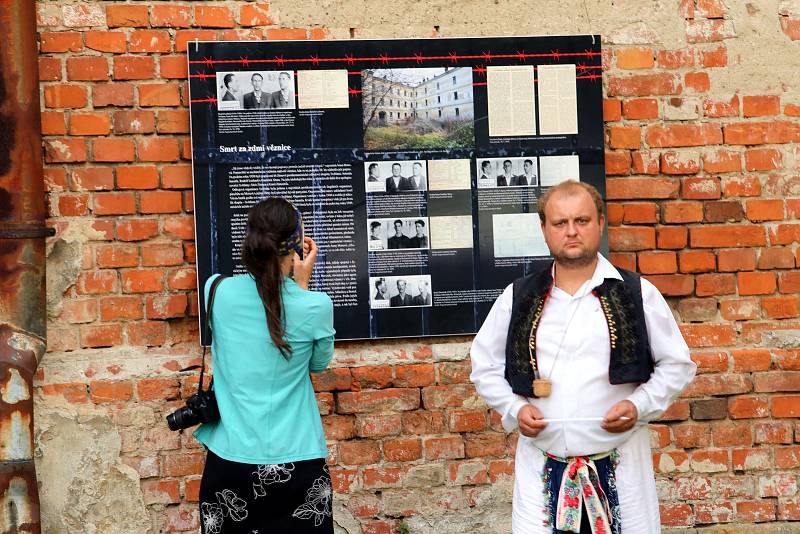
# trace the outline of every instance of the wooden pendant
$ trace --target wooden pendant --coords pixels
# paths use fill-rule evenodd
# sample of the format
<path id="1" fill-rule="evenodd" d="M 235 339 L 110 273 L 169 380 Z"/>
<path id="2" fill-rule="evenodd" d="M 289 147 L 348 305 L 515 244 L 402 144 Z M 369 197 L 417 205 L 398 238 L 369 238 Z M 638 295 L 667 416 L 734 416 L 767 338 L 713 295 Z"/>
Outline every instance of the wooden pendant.
<path id="1" fill-rule="evenodd" d="M 551 393 L 552 385 L 551 380 L 543 378 L 533 380 L 533 392 L 536 397 L 549 397 Z"/>

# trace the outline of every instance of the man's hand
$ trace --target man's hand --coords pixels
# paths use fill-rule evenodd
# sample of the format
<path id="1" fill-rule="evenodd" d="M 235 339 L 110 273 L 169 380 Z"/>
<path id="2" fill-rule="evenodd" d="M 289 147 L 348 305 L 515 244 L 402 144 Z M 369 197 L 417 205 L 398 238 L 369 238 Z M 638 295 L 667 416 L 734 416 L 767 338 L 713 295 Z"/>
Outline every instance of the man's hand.
<path id="1" fill-rule="evenodd" d="M 638 419 L 638 411 L 634 404 L 628 400 L 622 400 L 611 407 L 604 417 L 601 427 L 605 430 L 612 433 L 622 433 L 632 428 Z"/>
<path id="2" fill-rule="evenodd" d="M 547 423 L 542 421 L 543 417 L 540 411 L 533 405 L 527 404 L 520 409 L 517 416 L 520 433 L 525 436 L 535 438 L 547 425 Z"/>

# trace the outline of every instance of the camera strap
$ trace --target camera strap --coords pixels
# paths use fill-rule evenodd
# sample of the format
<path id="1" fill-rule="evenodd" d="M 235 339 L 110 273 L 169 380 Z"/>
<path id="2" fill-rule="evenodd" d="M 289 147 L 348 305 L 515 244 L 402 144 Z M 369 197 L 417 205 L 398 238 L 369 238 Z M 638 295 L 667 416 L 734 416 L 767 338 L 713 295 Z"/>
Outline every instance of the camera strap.
<path id="1" fill-rule="evenodd" d="M 211 320 L 214 300 L 216 291 L 218 286 L 223 279 L 228 278 L 224 275 L 220 275 L 213 281 L 209 291 L 209 296 L 206 305 L 206 319 L 204 325 L 204 332 L 206 335 L 206 339 L 211 339 Z M 205 357 L 207 346 L 203 346 L 202 363 L 200 367 L 200 380 L 198 386 L 198 392 L 202 391 L 203 387 L 203 382 L 205 367 Z M 213 382 L 213 376 L 211 382 L 209 385 L 209 389 L 211 389 Z"/>

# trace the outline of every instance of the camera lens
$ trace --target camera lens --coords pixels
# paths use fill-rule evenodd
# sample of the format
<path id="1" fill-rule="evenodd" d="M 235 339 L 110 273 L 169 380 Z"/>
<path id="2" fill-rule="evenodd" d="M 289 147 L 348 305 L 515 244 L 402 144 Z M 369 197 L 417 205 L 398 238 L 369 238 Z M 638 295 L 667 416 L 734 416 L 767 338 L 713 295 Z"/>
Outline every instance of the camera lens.
<path id="1" fill-rule="evenodd" d="M 187 428 L 198 423 L 199 419 L 190 407 L 183 407 L 166 416 L 167 423 L 170 430 L 174 431 Z"/>

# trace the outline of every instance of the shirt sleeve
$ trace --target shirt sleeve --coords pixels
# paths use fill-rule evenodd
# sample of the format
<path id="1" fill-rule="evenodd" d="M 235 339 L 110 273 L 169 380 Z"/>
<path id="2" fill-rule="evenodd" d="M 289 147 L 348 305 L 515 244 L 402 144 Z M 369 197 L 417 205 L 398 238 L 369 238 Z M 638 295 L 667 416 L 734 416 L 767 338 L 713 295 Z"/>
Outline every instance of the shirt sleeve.
<path id="1" fill-rule="evenodd" d="M 334 339 L 335 331 L 333 325 L 333 307 L 331 299 L 325 294 L 321 292 L 315 316 L 313 338 L 314 338 L 312 354 L 309 364 L 310 372 L 321 372 L 326 368 L 332 359 L 334 351 Z"/>
<path id="2" fill-rule="evenodd" d="M 520 409 L 528 403 L 526 397 L 515 394 L 505 377 L 505 350 L 508 330 L 511 314 L 511 306 L 513 291 L 510 284 L 494 304 L 482 326 L 473 341 L 470 352 L 472 367 L 470 378 L 475 385 L 478 393 L 488 405 L 500 414 L 503 428 L 509 432 L 517 428 L 517 415 Z"/>
<path id="3" fill-rule="evenodd" d="M 637 408 L 639 420 L 649 422 L 662 414 L 693 379 L 696 371 L 696 364 L 691 360 L 689 349 L 682 335 L 667 303 L 658 290 L 648 281 L 642 278 L 642 293 L 648 337 L 654 362 L 654 371 L 649 380 L 639 386 L 628 398 Z"/>

